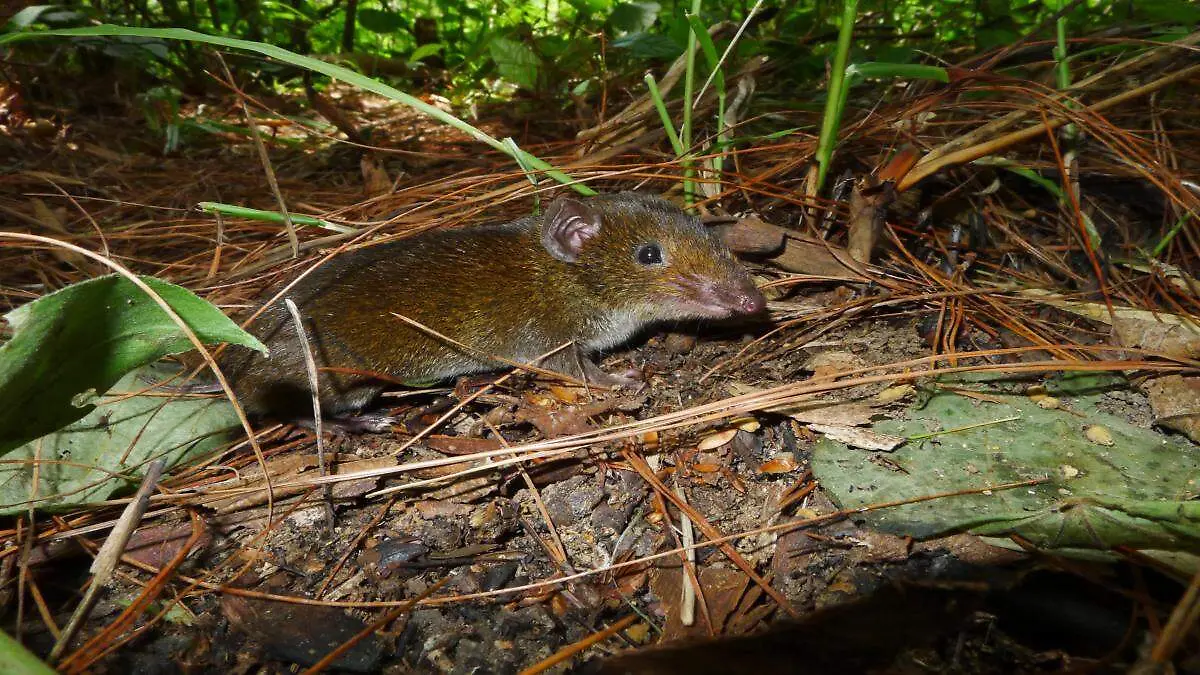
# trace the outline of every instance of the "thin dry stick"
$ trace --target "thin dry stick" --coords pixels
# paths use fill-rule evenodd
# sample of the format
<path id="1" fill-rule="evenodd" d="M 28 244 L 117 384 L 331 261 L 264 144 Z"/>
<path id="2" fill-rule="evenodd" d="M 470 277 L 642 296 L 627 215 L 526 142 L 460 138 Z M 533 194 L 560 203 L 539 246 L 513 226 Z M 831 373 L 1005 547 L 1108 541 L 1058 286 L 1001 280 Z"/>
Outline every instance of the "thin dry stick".
<path id="1" fill-rule="evenodd" d="M 21 548 L 21 564 L 18 575 L 18 592 L 17 625 L 16 638 L 20 639 L 22 634 L 21 629 L 24 617 L 24 597 L 26 585 L 30 580 L 28 574 L 29 567 L 27 563 L 32 552 L 34 544 L 38 537 L 36 525 L 36 506 L 40 489 L 41 471 L 41 458 L 43 446 L 42 440 L 38 439 L 35 443 L 35 451 L 34 456 L 35 464 L 31 473 L 31 488 L 30 500 L 27 511 L 29 522 L 29 533 Z M 60 635 L 56 634 L 56 640 Z M 18 528 L 18 538 L 20 533 Z"/>
<path id="2" fill-rule="evenodd" d="M 696 562 L 695 548 L 691 548 L 695 542 L 695 535 L 691 519 L 686 512 L 680 511 L 680 537 L 682 546 L 689 549 L 685 557 L 685 564 L 690 568 L 691 573 L 683 575 L 681 586 L 680 622 L 685 626 L 692 626 L 695 622 L 696 598 L 698 591 L 698 580 L 694 573 Z M 674 487 L 674 493 L 680 501 L 686 503 L 686 495 L 676 479 Z"/>
<path id="3" fill-rule="evenodd" d="M 704 519 L 701 514 L 684 501 L 676 497 L 655 474 L 643 458 L 628 450 L 623 450 L 622 455 L 626 460 L 643 478 L 648 483 L 666 499 L 670 500 L 680 512 L 688 515 L 710 541 L 722 539 L 722 534 Z M 780 608 L 794 618 L 799 618 L 800 614 L 777 589 L 755 571 L 754 567 L 728 542 L 719 544 L 719 550 L 736 566 L 775 601 Z"/>
<path id="4" fill-rule="evenodd" d="M 310 385 L 314 419 L 315 440 L 319 467 L 319 474 L 323 477 L 328 475 L 323 436 L 322 415 L 320 402 L 318 372 L 311 350 L 311 346 L 303 324 L 303 320 L 295 303 L 290 297 L 284 299 L 285 306 L 291 315 L 303 356 Z M 325 484 L 323 491 L 327 529 L 331 535 L 335 525 L 335 517 L 332 502 L 332 484 Z"/>
<path id="5" fill-rule="evenodd" d="M 149 495 L 155 488 L 165 466 L 164 459 L 152 461 L 147 467 L 145 476 L 134 498 L 128 505 L 96 556 L 90 568 L 92 576 L 90 585 L 52 649 L 47 659 L 51 662 L 57 661 L 70 641 L 89 615 L 100 592 L 112 575 L 133 533 L 149 504 Z"/>
<path id="6" fill-rule="evenodd" d="M 213 257 L 208 271 L 205 277 L 206 281 L 214 278 L 219 271 L 225 239 L 224 230 L 224 216 L 219 212 L 213 212 L 216 223 L 215 245 L 213 253 Z"/>
<path id="7" fill-rule="evenodd" d="M 61 630 L 56 623 L 52 612 L 46 603 L 37 583 L 33 579 L 29 579 L 28 589 L 42 620 L 44 624 L 56 641 L 61 637 Z"/>
<path id="8" fill-rule="evenodd" d="M 692 102 L 693 109 L 699 108 L 703 96 L 718 74 L 729 56 L 737 45 L 742 35 L 763 4 L 763 0 L 757 0 L 745 17 L 726 48 L 713 68 L 709 76 L 699 89 Z"/>
<path id="9" fill-rule="evenodd" d="M 695 563 L 694 548 L 688 550 L 687 545 L 694 545 L 694 540 L 688 544 L 684 544 L 677 529 L 670 526 L 670 513 L 665 498 L 655 490 L 653 494 L 654 507 L 662 516 L 664 522 L 668 525 L 666 529 L 675 544 L 676 548 L 681 550 L 679 556 L 681 569 L 686 577 L 683 581 L 685 586 L 689 585 L 697 590 L 694 596 L 705 622 L 705 626 L 710 636 L 715 635 L 716 631 L 697 574 L 695 565 L 690 563 Z"/>
<path id="10" fill-rule="evenodd" d="M 518 675 L 538 675 L 584 651 L 596 644 L 603 641 L 634 624 L 640 617 L 636 614 L 631 614 L 615 622 L 608 627 L 572 644 L 565 647 L 546 659 L 534 665 L 520 671 Z"/>
<path id="11" fill-rule="evenodd" d="M 33 506 L 29 507 L 30 523 L 27 535 L 22 539 L 24 521 L 18 519 L 16 526 L 16 537 L 22 543 L 18 570 L 17 589 L 17 621 L 15 635 L 16 639 L 20 640 L 22 636 L 22 627 L 24 623 L 25 599 L 25 590 L 29 581 L 29 573 L 30 567 L 27 562 L 32 552 L 33 544 L 37 537 L 36 529 L 32 521 L 32 516 L 34 512 Z"/>
<path id="12" fill-rule="evenodd" d="M 1158 664 L 1164 664 L 1169 661 L 1182 642 L 1196 625 L 1200 617 L 1200 571 L 1197 571 L 1186 591 L 1172 612 L 1167 624 L 1160 635 L 1151 652 L 1151 660 Z"/>
<path id="13" fill-rule="evenodd" d="M 517 469 L 521 476 L 534 501 L 536 508 L 546 524 L 549 534 L 554 545 L 553 549 L 558 566 L 568 572 L 575 572 L 570 566 L 565 547 L 549 513 L 540 492 L 522 463 L 517 465 Z M 504 447 L 510 447 L 507 441 L 495 426 L 485 417 L 480 417 L 484 423 Z M 530 534 L 536 537 L 536 533 L 531 529 Z M 519 459 L 515 454 L 511 458 Z"/>

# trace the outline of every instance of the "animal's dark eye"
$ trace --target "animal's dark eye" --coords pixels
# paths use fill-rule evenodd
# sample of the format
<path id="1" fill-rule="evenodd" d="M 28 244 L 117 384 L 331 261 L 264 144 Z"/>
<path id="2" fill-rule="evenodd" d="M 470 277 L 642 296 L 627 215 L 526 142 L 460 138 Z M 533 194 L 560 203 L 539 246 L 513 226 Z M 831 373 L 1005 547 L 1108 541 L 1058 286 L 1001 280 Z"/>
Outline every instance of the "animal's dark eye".
<path id="1" fill-rule="evenodd" d="M 636 253 L 636 259 L 638 263 L 644 266 L 649 266 L 663 263 L 663 253 L 661 247 L 657 244 L 645 244 L 639 247 Z"/>

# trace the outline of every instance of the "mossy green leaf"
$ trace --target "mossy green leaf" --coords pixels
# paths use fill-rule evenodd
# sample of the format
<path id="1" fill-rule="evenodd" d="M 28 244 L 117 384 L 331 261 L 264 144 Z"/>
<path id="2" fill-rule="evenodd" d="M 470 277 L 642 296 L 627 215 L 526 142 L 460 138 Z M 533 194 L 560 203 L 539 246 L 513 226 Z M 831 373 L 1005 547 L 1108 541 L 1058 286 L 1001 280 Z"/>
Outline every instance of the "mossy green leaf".
<path id="1" fill-rule="evenodd" d="M 885 457 L 822 439 L 813 450 L 813 471 L 843 509 L 1043 478 L 1040 484 L 982 494 L 957 495 L 865 513 L 861 516 L 872 528 L 925 539 L 963 530 L 992 537 L 1017 534 L 1041 547 L 1108 549 L 1119 545 L 1164 550 L 1200 551 L 1200 448 L 1182 437 L 1168 436 L 1134 425 L 1119 416 L 1102 411 L 1111 378 L 1070 378 L 1047 389 L 1055 393 L 1075 393 L 1056 409 L 1044 409 L 1026 395 L 1011 393 L 1001 380 L 977 380 L 969 385 L 1001 401 L 996 404 L 945 390 L 932 391 L 922 404 L 907 410 L 904 418 L 874 424 L 874 431 L 914 438 L 931 435 L 911 442 Z M 1109 446 L 1088 439 L 1087 427 L 1101 425 L 1113 441 Z"/>
<path id="2" fill-rule="evenodd" d="M 58 431 L 11 450 L 0 461 L 0 515 L 25 512 L 31 504 L 37 508 L 56 510 L 105 499 L 115 492 L 136 486 L 150 460 L 164 458 L 167 468 L 216 449 L 230 439 L 229 431 L 239 427 L 238 418 L 225 398 L 176 398 L 149 395 L 127 396 L 120 395 L 146 388 L 146 383 L 163 379 L 171 373 L 159 364 L 128 373 L 85 417 Z"/>

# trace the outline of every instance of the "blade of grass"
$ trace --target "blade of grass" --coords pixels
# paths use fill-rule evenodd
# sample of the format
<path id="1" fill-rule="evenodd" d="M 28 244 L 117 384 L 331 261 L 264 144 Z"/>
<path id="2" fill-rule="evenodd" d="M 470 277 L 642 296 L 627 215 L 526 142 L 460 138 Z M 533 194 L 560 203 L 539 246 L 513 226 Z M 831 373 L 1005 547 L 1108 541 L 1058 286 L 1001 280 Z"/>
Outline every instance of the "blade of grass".
<path id="1" fill-rule="evenodd" d="M 816 158 L 818 169 L 816 184 L 812 190 L 814 194 L 819 191 L 824 182 L 829 169 L 841 119 L 842 105 L 846 95 L 844 91 L 846 66 L 856 17 L 857 0 L 845 0 L 839 32 L 838 41 L 830 76 L 830 80 Z"/>
<path id="2" fill-rule="evenodd" d="M 714 85 L 718 101 L 717 112 L 717 138 L 715 144 L 719 146 L 727 132 L 725 119 L 726 113 L 726 95 L 725 78 L 719 67 L 719 59 L 715 46 L 710 35 L 698 16 L 688 13 L 687 17 L 712 75 L 710 79 Z M 712 160 L 713 178 L 720 182 L 723 165 L 723 154 L 717 154 Z"/>
<path id="3" fill-rule="evenodd" d="M 344 67 L 292 52 L 276 46 L 252 41 L 210 35 L 186 29 L 141 28 L 101 25 L 81 28 L 17 32 L 0 35 L 0 45 L 51 37 L 145 37 L 203 43 L 254 52 L 302 68 L 344 81 L 408 106 L 432 118 L 462 131 L 478 141 L 514 158 L 510 147 L 457 117 L 400 90 Z M 586 196 L 596 193 L 537 157 L 518 149 L 519 156 L 536 170 Z"/>
<path id="4" fill-rule="evenodd" d="M 651 74 L 647 73 L 644 78 L 650 96 L 658 112 L 668 139 L 673 149 L 678 157 L 682 157 L 684 153 L 684 148 L 671 120 L 656 82 Z"/>
<path id="5" fill-rule="evenodd" d="M 684 78 L 683 105 L 681 130 L 680 137 L 681 145 L 690 152 L 692 144 L 692 117 L 693 111 L 692 100 L 695 83 L 695 67 L 698 39 L 693 28 L 693 34 L 688 37 L 686 53 L 686 64 Z M 688 157 L 683 157 L 681 163 L 684 170 L 683 175 L 683 185 L 685 197 L 688 204 L 694 203 L 695 197 L 694 173 L 693 161 Z M 692 0 L 690 14 L 699 15 L 701 8 L 701 0 Z"/>
<path id="6" fill-rule="evenodd" d="M 210 213 L 216 213 L 232 217 L 275 223 L 284 223 L 283 215 L 277 212 L 269 211 L 214 202 L 201 202 L 196 205 L 200 210 Z M 294 224 L 314 226 L 340 233 L 353 233 L 359 231 L 355 228 L 337 224 L 310 216 L 288 213 Z"/>

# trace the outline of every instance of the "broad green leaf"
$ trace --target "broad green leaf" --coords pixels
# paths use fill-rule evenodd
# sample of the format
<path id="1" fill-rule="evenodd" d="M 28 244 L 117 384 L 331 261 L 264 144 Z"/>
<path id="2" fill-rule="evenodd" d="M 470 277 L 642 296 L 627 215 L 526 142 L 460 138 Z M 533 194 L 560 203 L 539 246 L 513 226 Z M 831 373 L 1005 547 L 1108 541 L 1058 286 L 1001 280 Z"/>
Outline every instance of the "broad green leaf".
<path id="1" fill-rule="evenodd" d="M 645 60 L 654 59 L 668 59 L 678 57 L 684 50 L 684 46 L 667 36 L 642 32 L 626 35 L 615 39 L 611 45 L 615 48 L 627 50 L 632 57 Z"/>
<path id="2" fill-rule="evenodd" d="M 661 5 L 656 2 L 630 2 L 615 5 L 609 17 L 610 24 L 617 30 L 623 33 L 638 33 L 646 31 L 652 27 L 656 21 L 661 10 Z"/>
<path id="3" fill-rule="evenodd" d="M 62 9 L 59 5 L 32 5 L 22 9 L 10 17 L 8 21 L 8 26 L 18 28 L 26 28 L 41 20 L 44 14 Z"/>
<path id="4" fill-rule="evenodd" d="M 53 675 L 55 671 L 49 667 L 40 659 L 30 652 L 22 645 L 2 630 L 0 630 L 0 672 L 4 675 Z"/>
<path id="5" fill-rule="evenodd" d="M 498 35 L 489 41 L 489 51 L 496 64 L 502 78 L 527 89 L 536 89 L 541 62 L 539 58 L 530 47 L 522 42 Z"/>
<path id="6" fill-rule="evenodd" d="M 238 420 L 229 402 L 223 398 L 175 398 L 145 395 L 123 397 L 118 394 L 145 389 L 151 382 L 166 379 L 172 371 L 160 365 L 134 371 L 124 376 L 104 399 L 85 417 L 54 433 L 32 441 L 5 454 L 0 461 L 0 515 L 25 512 L 32 501 L 38 509 L 62 509 L 107 498 L 115 492 L 137 485 L 146 463 L 163 457 L 168 468 L 216 449 L 229 439 L 228 431 L 238 427 Z M 37 489 L 33 485 L 36 466 Z"/>
<path id="7" fill-rule="evenodd" d="M 106 55 L 114 58 L 128 60 L 138 60 L 150 57 L 161 60 L 167 59 L 169 55 L 169 49 L 164 41 L 158 39 L 132 36 L 128 37 L 119 37 L 114 41 L 104 43 L 101 50 Z"/>
<path id="8" fill-rule="evenodd" d="M 443 43 L 431 43 L 417 47 L 408 57 L 407 61 L 411 64 L 416 63 L 445 49 L 446 45 Z"/>
<path id="9" fill-rule="evenodd" d="M 1003 400 L 994 404 L 943 390 L 931 394 L 925 405 L 908 410 L 905 419 L 876 423 L 873 430 L 915 439 L 884 458 L 823 438 L 814 449 L 812 470 L 843 508 L 967 490 L 1042 477 L 1045 483 L 986 494 L 960 495 L 866 513 L 862 516 L 870 526 L 897 534 L 928 538 L 959 531 L 995 536 L 1018 534 L 1042 548 L 1106 550 L 1121 545 L 1145 549 L 1192 551 L 1200 549 L 1200 474 L 1200 449 L 1189 441 L 1132 425 L 1122 418 L 1102 411 L 1110 376 L 1064 378 L 1064 384 L 1050 391 L 1063 400 L 1058 409 L 1045 409 L 1025 395 L 1010 393 L 1000 380 L 985 380 L 966 385 Z M 1112 446 L 1088 439 L 1085 429 L 1098 424 L 1112 437 Z"/>
<path id="10" fill-rule="evenodd" d="M 391 34 L 403 30 L 406 26 L 406 22 L 401 13 L 372 8 L 359 9 L 356 16 L 359 24 L 367 30 L 377 33 Z"/>
<path id="11" fill-rule="evenodd" d="M 192 350 L 192 344 L 178 327 L 156 303 L 124 277 L 111 275 L 74 284 L 13 310 L 5 316 L 15 335 L 0 348 L 0 452 L 68 425 L 92 411 L 90 399 L 112 387 L 125 373 L 169 355 Z M 143 280 L 183 318 L 205 345 L 229 342 L 265 352 L 265 347 L 216 308 L 182 287 L 143 276 Z"/>

